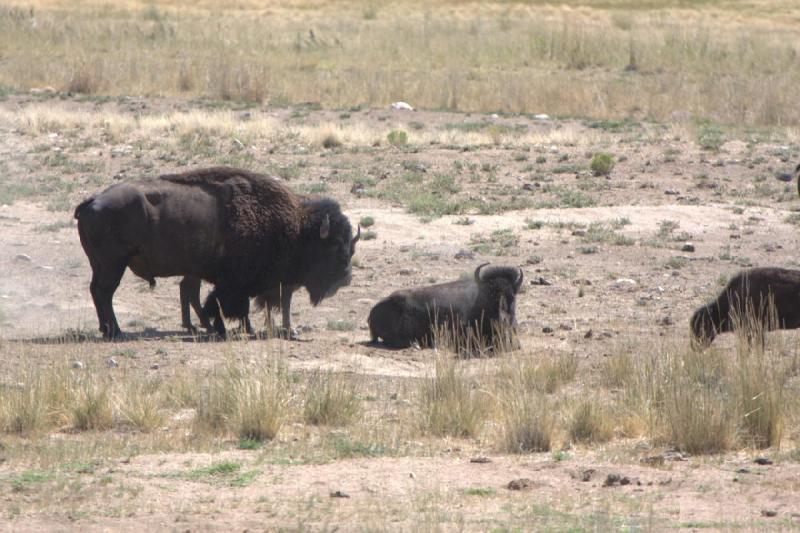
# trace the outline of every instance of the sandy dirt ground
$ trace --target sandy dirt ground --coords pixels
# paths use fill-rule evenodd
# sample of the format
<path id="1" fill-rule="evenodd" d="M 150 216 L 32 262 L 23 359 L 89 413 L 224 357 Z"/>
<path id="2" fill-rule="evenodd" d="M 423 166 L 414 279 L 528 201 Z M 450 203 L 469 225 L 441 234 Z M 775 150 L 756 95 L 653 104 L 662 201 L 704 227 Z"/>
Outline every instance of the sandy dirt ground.
<path id="1" fill-rule="evenodd" d="M 517 309 L 521 344 L 530 354 L 573 353 L 579 360 L 578 382 L 588 382 L 603 359 L 629 343 L 688 343 L 688 319 L 692 310 L 715 295 L 726 278 L 747 266 L 797 267 L 797 185 L 782 180 L 798 160 L 798 144 L 740 133 L 714 151 L 700 149 L 692 134 L 650 124 L 628 124 L 620 130 L 599 129 L 581 121 L 366 110 L 348 113 L 347 123 L 378 128 L 419 123 L 429 132 L 451 125 L 489 121 L 537 132 L 545 141 L 536 145 L 490 144 L 461 149 L 438 143 L 399 149 L 385 144 L 368 150 L 331 150 L 265 141 L 249 146 L 253 169 L 298 168 L 287 184 L 302 191 L 322 182 L 353 222 L 373 216 L 375 238 L 359 242 L 352 284 L 314 309 L 303 290 L 294 296 L 293 319 L 304 341 L 236 340 L 227 343 L 197 342 L 181 331 L 177 278 L 160 279 L 154 290 L 127 272 L 114 300 L 119 323 L 133 338 L 125 343 L 57 342 L 63 336 L 96 337 L 96 319 L 88 289 L 90 272 L 70 211 L 83 197 L 115 181 L 219 162 L 214 156 L 188 155 L 185 166 L 160 158 L 159 149 L 135 139 L 108 140 L 92 128 L 54 134 L 28 132 L 16 122 L 0 123 L 0 180 L 36 186 L 36 191 L 0 208 L 0 376 L 22 365 L 47 365 L 66 358 L 99 361 L 122 349 L 138 354 L 121 362 L 130 370 L 145 373 L 214 367 L 230 352 L 258 357 L 266 353 L 283 353 L 292 370 L 323 368 L 348 371 L 397 383 L 427 375 L 433 359 L 431 350 L 384 350 L 362 344 L 370 339 L 365 319 L 374 302 L 396 289 L 455 279 L 485 261 L 523 267 L 526 281 Z M 516 456 L 497 453 L 484 440 L 446 439 L 392 456 L 343 459 L 325 462 L 279 461 L 265 451 L 240 451 L 230 442 L 208 452 L 148 452 L 123 459 L 95 456 L 92 469 L 67 471 L 53 480 L 15 491 L 12 480 L 40 466 L 19 460 L 0 461 L 0 529 L 9 531 L 98 530 L 460 530 L 539 530 L 800 529 L 800 464 L 791 452 L 799 428 L 788 428 L 788 449 L 741 452 L 644 464 L 641 459 L 661 453 L 645 441 L 626 439 L 595 447 L 572 447 L 563 456 L 546 453 Z M 385 198 L 359 194 L 352 184 L 362 179 L 397 180 L 416 165 L 425 180 L 436 174 L 454 175 L 459 197 L 492 199 L 525 198 L 529 207 L 483 215 L 475 211 L 426 219 Z M 168 101 L 143 101 L 146 108 L 131 112 L 131 100 L 102 103 L 67 101 L 52 103 L 74 111 L 104 109 L 118 113 L 159 113 L 180 106 Z M 226 479 L 190 479 L 179 473 L 228 460 L 241 464 L 239 475 L 256 472 L 240 487 Z M 252 109 L 290 123 L 313 124 L 338 119 L 334 112 L 312 110 L 294 119 L 289 110 Z M 618 162 L 608 178 L 588 172 L 591 153 L 613 152 Z M 589 227 L 603 223 L 630 242 L 616 245 L 610 237 L 590 241 Z M 558 191 L 579 192 L 593 199 L 589 207 L 572 207 Z M 32 104 L 21 96 L 0 103 L 2 110 L 17 114 Z M 508 490 L 509 481 L 524 478 L 531 482 L 523 491 Z M 71 165 L 53 166 L 53 153 L 68 154 Z M 774 465 L 754 465 L 754 457 L 767 454 Z M 333 321 L 352 322 L 352 330 L 330 328 Z M 49 441 L 77 439 L 73 433 L 56 433 Z M 604 486 L 614 473 L 629 482 Z M 253 323 L 263 330 L 264 315 L 256 312 Z M 391 391 L 378 388 L 371 393 L 384 400 Z M 17 438 L 0 435 L 0 458 L 4 444 Z M 484 361 L 462 361 L 465 366 L 493 365 Z M 42 189 L 52 179 L 68 185 Z M 795 332 L 781 332 L 788 342 L 796 342 Z M 720 346 L 734 346 L 730 336 L 721 337 Z M 565 143 L 554 133 L 574 132 Z"/>

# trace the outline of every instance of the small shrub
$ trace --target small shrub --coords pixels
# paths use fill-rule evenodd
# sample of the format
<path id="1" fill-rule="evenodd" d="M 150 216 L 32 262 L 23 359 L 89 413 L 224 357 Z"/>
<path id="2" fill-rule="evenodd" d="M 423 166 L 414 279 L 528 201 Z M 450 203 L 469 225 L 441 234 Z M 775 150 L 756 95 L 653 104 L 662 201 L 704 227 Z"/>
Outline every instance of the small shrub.
<path id="1" fill-rule="evenodd" d="M 587 400 L 582 402 L 577 406 L 572 415 L 569 426 L 569 434 L 571 439 L 576 442 L 593 443 L 606 442 L 612 438 L 613 434 L 613 427 L 609 415 L 608 410 L 603 408 L 598 405 L 596 400 Z"/>
<path id="2" fill-rule="evenodd" d="M 347 320 L 339 319 L 334 320 L 329 320 L 327 323 L 327 329 L 331 331 L 351 331 L 355 329 L 355 323 L 351 321 Z"/>
<path id="3" fill-rule="evenodd" d="M 406 132 L 402 130 L 392 130 L 387 136 L 387 140 L 391 146 L 400 147 L 407 145 L 408 141 L 408 136 Z"/>
<path id="4" fill-rule="evenodd" d="M 613 156 L 610 154 L 601 152 L 595 154 L 592 159 L 590 165 L 590 169 L 594 176 L 609 176 L 615 164 Z"/>
<path id="5" fill-rule="evenodd" d="M 129 378 L 122 384 L 123 388 L 118 409 L 121 418 L 133 427 L 141 431 L 149 432 L 163 425 L 164 418 L 160 410 L 161 396 L 154 386 L 135 378 Z"/>
<path id="6" fill-rule="evenodd" d="M 323 137 L 321 143 L 324 148 L 328 149 L 332 149 L 341 147 L 343 143 L 336 134 L 332 132 L 327 132 Z"/>
<path id="7" fill-rule="evenodd" d="M 421 408 L 420 421 L 423 431 L 439 436 L 472 437 L 477 435 L 487 414 L 486 395 L 480 391 L 462 369 L 456 365 L 455 360 L 442 355 L 437 355 L 433 375 L 423 380 L 420 387 Z"/>
<path id="8" fill-rule="evenodd" d="M 347 424 L 360 412 L 360 402 L 356 394 L 355 382 L 351 379 L 347 379 L 343 374 L 325 373 L 317 371 L 312 376 L 306 389 L 306 394 L 303 412 L 304 419 L 308 424 L 320 425 L 342 426 Z"/>
<path id="9" fill-rule="evenodd" d="M 374 218 L 371 216 L 365 216 L 361 217 L 359 224 L 360 223 L 361 227 L 366 228 L 371 227 L 375 222 Z"/>
<path id="10" fill-rule="evenodd" d="M 73 428 L 80 430 L 88 430 L 107 429 L 113 425 L 113 417 L 108 388 L 106 384 L 99 383 L 90 376 L 83 376 L 77 380 L 75 395 L 71 409 Z"/>

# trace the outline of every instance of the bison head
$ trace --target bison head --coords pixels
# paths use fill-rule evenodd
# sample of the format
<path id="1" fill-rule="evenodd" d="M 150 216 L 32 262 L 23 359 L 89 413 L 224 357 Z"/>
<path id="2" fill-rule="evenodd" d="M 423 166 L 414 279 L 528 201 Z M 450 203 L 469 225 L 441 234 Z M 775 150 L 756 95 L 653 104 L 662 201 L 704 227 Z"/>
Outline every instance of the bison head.
<path id="1" fill-rule="evenodd" d="M 700 348 L 708 347 L 714 339 L 716 335 L 718 325 L 714 319 L 714 306 L 703 306 L 696 311 L 692 316 L 690 320 L 690 326 L 691 342 L 692 346 Z"/>
<path id="2" fill-rule="evenodd" d="M 481 289 L 487 293 L 490 300 L 499 304 L 498 310 L 499 314 L 498 318 L 503 325 L 516 326 L 516 296 L 520 289 L 523 281 L 523 272 L 521 268 L 501 267 L 487 267 L 488 263 L 484 263 L 476 268 L 474 275 L 476 281 Z"/>
<path id="3" fill-rule="evenodd" d="M 301 260 L 299 266 L 301 272 L 295 273 L 299 276 L 301 284 L 308 290 L 312 304 L 317 305 L 325 298 L 334 295 L 340 287 L 348 285 L 351 280 L 351 259 L 355 251 L 356 244 L 360 237 L 360 226 L 355 237 L 348 219 L 341 212 L 338 203 L 329 199 L 314 200 L 310 199 L 303 202 L 308 214 L 303 228 Z"/>

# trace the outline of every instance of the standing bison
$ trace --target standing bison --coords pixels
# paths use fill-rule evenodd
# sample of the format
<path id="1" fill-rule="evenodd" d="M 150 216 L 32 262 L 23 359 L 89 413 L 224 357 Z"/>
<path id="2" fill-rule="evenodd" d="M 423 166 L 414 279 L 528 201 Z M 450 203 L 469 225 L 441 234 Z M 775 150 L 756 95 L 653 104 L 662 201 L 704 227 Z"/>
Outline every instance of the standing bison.
<path id="1" fill-rule="evenodd" d="M 715 300 L 697 309 L 691 318 L 690 325 L 692 341 L 698 346 L 709 346 L 718 333 L 733 331 L 738 327 L 744 326 L 754 328 L 746 335 L 750 339 L 772 329 L 793 329 L 800 328 L 800 271 L 780 268 L 754 268 L 737 273 L 729 282 Z"/>
<path id="2" fill-rule="evenodd" d="M 350 224 L 334 200 L 299 197 L 276 180 L 266 176 L 228 167 L 218 167 L 162 176 L 156 180 L 117 184 L 83 202 L 75 210 L 81 243 L 92 267 L 91 292 L 102 333 L 108 339 L 122 335 L 113 310 L 112 299 L 126 268 L 153 285 L 156 277 L 185 276 L 181 286 L 181 301 L 185 324 L 188 318 L 188 302 L 199 301 L 199 280 L 207 280 L 215 285 L 199 317 L 213 317 L 216 330 L 224 337 L 225 330 L 221 314 L 246 319 L 251 296 L 277 291 L 279 287 L 306 288 L 314 305 L 350 282 L 352 257 L 358 237 L 353 237 Z M 283 324 L 289 326 L 290 295 L 284 307 Z"/>
<path id="3" fill-rule="evenodd" d="M 375 305 L 370 312 L 368 320 L 372 341 L 383 340 L 384 345 L 391 347 L 407 347 L 416 342 L 423 346 L 432 346 L 438 335 L 452 336 L 459 351 L 485 347 L 492 348 L 501 340 L 497 337 L 511 331 L 516 327 L 515 302 L 523 280 L 523 272 L 520 268 L 500 267 L 488 267 L 484 264 L 476 268 L 472 277 L 456 281 L 419 288 L 396 291 Z"/>

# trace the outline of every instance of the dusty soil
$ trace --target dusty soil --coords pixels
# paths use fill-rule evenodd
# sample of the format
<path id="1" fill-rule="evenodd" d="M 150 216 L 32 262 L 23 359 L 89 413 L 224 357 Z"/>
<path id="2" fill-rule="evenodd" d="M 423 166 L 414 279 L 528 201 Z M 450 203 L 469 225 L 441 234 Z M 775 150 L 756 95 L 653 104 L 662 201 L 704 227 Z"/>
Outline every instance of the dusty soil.
<path id="1" fill-rule="evenodd" d="M 103 360 L 111 350 L 134 350 L 139 356 L 123 362 L 133 370 L 167 372 L 173 367 L 204 368 L 220 363 L 227 353 L 283 352 L 292 369 L 329 368 L 400 380 L 423 376 L 431 366 L 432 351 L 388 351 L 360 344 L 368 339 L 366 317 L 371 305 L 395 289 L 454 279 L 484 261 L 523 267 L 527 283 L 517 309 L 522 346 L 533 354 L 565 351 L 579 356 L 579 381 L 589 380 L 600 361 L 626 343 L 687 342 L 687 322 L 692 310 L 718 292 L 721 281 L 745 266 L 797 266 L 796 212 L 800 206 L 794 184 L 779 179 L 798 159 L 798 144 L 740 132 L 713 151 L 702 149 L 691 134 L 651 124 L 599 129 L 579 121 L 367 110 L 349 112 L 348 123 L 374 126 L 416 123 L 431 131 L 449 124 L 491 121 L 552 136 L 553 141 L 527 146 L 492 144 L 464 148 L 438 144 L 399 149 L 385 144 L 365 150 L 306 147 L 267 142 L 250 145 L 252 168 L 296 168 L 288 184 L 302 190 L 323 183 L 353 221 L 374 216 L 375 239 L 359 242 L 353 284 L 313 309 L 302 291 L 295 296 L 293 319 L 305 342 L 243 340 L 224 343 L 196 342 L 180 330 L 177 279 L 161 279 L 154 290 L 127 272 L 114 299 L 118 320 L 133 339 L 119 345 L 55 342 L 69 333 L 96 336 L 96 320 L 88 288 L 90 273 L 70 212 L 82 197 L 115 181 L 219 162 L 215 156 L 188 154 L 184 166 L 163 159 L 156 148 L 114 151 L 137 140 L 109 141 L 93 129 L 35 135 L 12 123 L 0 124 L 0 158 L 4 183 L 33 183 L 35 191 L 0 209 L 0 374 L 22 365 L 46 365 L 60 357 Z M 659 453 L 645 442 L 622 441 L 596 448 L 574 448 L 564 454 L 499 455 L 483 441 L 445 441 L 404 456 L 344 459 L 320 464 L 266 460 L 266 452 L 236 450 L 232 442 L 208 453 L 149 453 L 122 460 L 99 457 L 91 472 L 70 472 L 58 482 L 73 488 L 14 490 L 10 480 L 35 466 L 23 461 L 0 462 L 0 496 L 7 530 L 112 529 L 359 529 L 541 529 L 800 528 L 800 463 L 774 450 L 775 466 L 753 465 L 755 451 L 645 465 L 639 459 Z M 523 198 L 530 207 L 484 215 L 474 211 L 425 219 L 382 197 L 352 193 L 355 180 L 397 180 L 416 165 L 425 180 L 436 174 L 454 175 L 460 197 Z M 244 487 L 172 474 L 230 459 L 259 474 Z M 53 103 L 73 110 L 106 109 L 119 113 L 158 113 L 189 104 L 143 100 L 144 109 L 125 101 L 101 103 L 69 100 Z M 252 110 L 305 125 L 337 119 L 338 113 L 310 110 L 297 119 L 290 110 Z M 588 172 L 590 156 L 599 150 L 613 153 L 618 160 L 608 179 Z M 594 199 L 590 207 L 575 207 L 552 191 L 580 192 Z M 590 223 L 613 225 L 613 235 L 587 242 Z M 31 104 L 23 97 L 11 97 L 0 108 L 17 113 Z M 631 479 L 630 485 L 603 487 L 603 481 L 614 472 Z M 532 480 L 530 490 L 510 491 L 507 484 L 518 477 Z M 57 166 L 47 159 L 56 148 L 74 163 Z M 578 132 L 566 143 L 551 134 L 564 129 Z M 329 325 L 336 320 L 352 323 L 353 329 L 335 330 Z M 61 184 L 50 192 L 42 185 L 54 176 Z M 494 236 L 512 235 L 511 245 L 491 241 Z M 477 454 L 491 457 L 487 464 L 469 462 Z M 629 243 L 614 244 L 614 235 L 628 237 Z M 587 468 L 595 471 L 588 481 L 581 480 Z M 263 328 L 263 315 L 254 315 L 254 323 Z M 488 362 L 464 361 L 464 365 L 493 365 Z M 732 347 L 730 335 L 717 341 Z M 340 490 L 350 497 L 331 497 Z"/>

